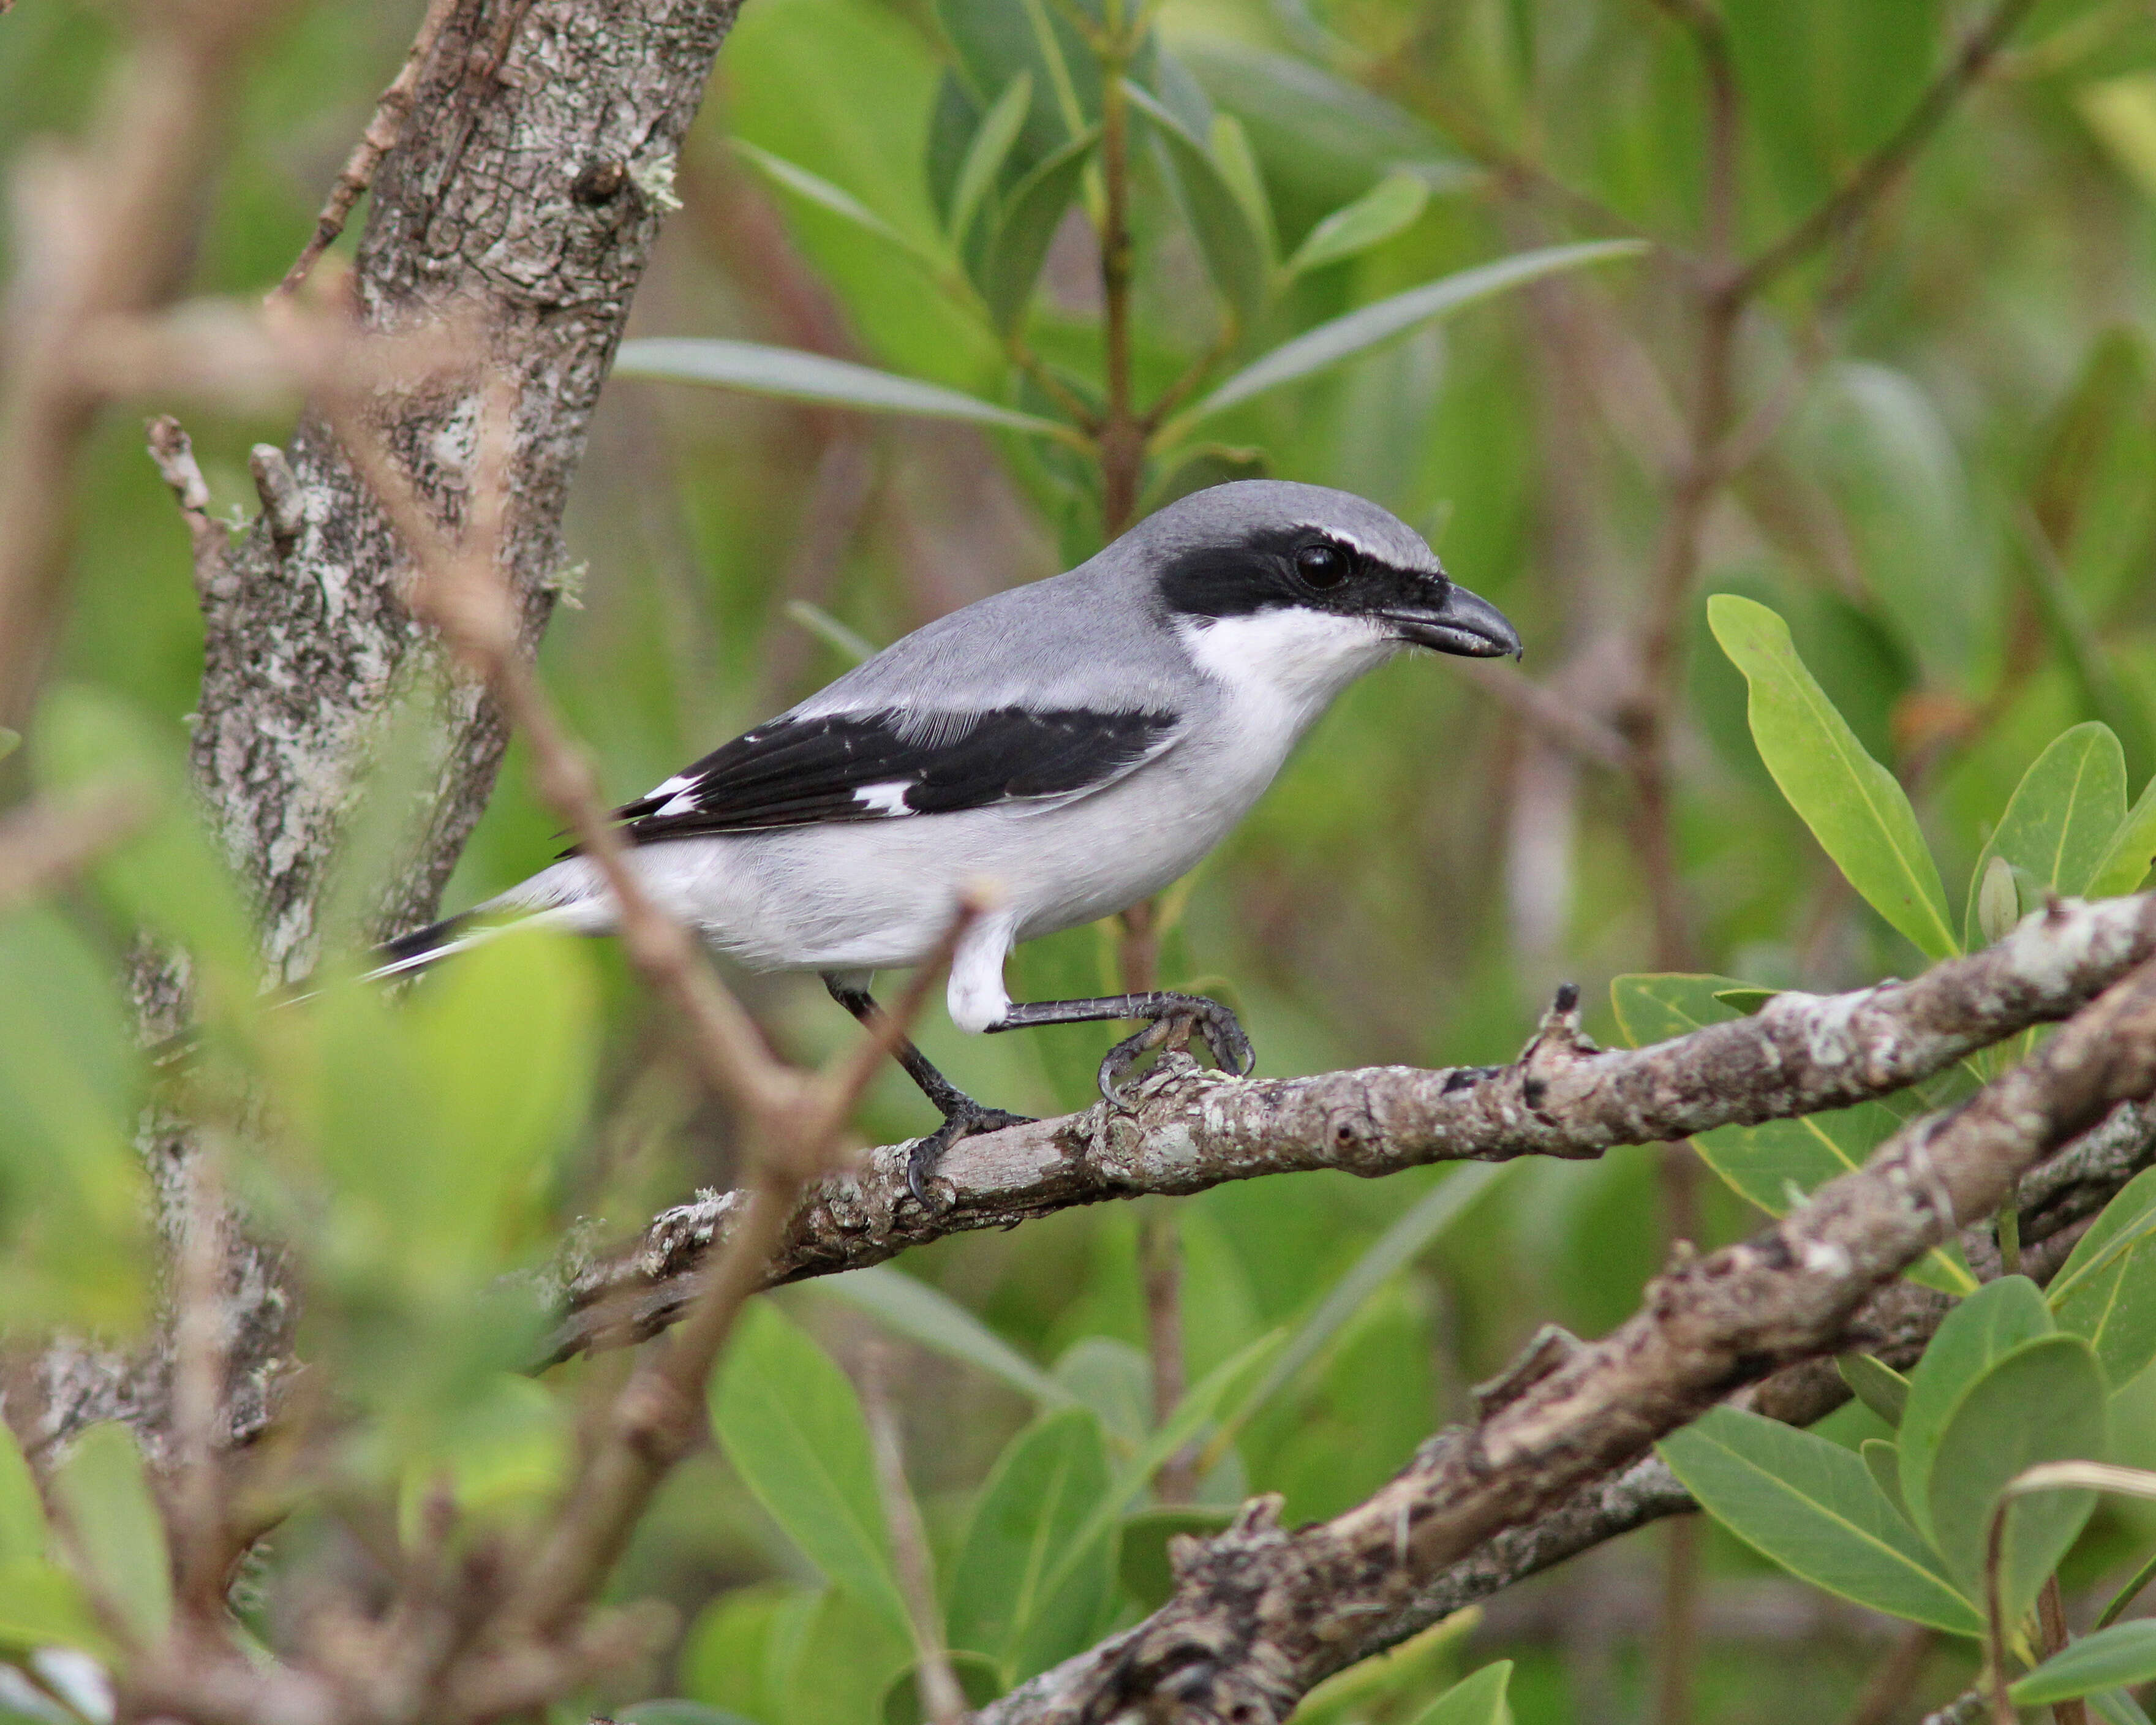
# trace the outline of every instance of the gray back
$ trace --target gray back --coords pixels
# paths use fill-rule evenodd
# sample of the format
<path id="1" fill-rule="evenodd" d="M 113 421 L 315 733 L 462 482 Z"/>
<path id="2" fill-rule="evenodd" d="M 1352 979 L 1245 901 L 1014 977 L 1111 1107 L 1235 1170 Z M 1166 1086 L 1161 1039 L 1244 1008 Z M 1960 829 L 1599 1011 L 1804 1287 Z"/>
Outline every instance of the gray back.
<path id="1" fill-rule="evenodd" d="M 793 709 L 790 716 L 884 710 L 900 705 L 923 712 L 925 730 L 938 729 L 932 714 L 1014 706 L 1101 711 L 1184 710 L 1201 689 L 1159 594 L 1159 572 L 1174 557 L 1191 550 L 1231 546 L 1252 535 L 1307 525 L 1342 537 L 1397 567 L 1438 569 L 1438 561 L 1421 537 L 1380 506 L 1343 491 L 1286 481 L 1247 480 L 1199 490 L 1154 513 L 1076 569 L 988 597 L 936 619 L 861 664 Z"/>

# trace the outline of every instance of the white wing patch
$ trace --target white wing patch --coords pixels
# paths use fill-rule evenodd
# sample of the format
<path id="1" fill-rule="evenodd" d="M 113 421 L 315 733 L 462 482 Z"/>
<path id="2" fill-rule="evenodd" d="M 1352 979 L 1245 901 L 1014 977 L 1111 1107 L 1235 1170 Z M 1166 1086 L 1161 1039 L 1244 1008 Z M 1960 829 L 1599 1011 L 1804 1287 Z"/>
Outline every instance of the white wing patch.
<path id="1" fill-rule="evenodd" d="M 905 795 L 915 782 L 908 779 L 860 786 L 853 790 L 854 798 L 865 810 L 879 816 L 898 817 L 913 813 L 905 802 Z"/>

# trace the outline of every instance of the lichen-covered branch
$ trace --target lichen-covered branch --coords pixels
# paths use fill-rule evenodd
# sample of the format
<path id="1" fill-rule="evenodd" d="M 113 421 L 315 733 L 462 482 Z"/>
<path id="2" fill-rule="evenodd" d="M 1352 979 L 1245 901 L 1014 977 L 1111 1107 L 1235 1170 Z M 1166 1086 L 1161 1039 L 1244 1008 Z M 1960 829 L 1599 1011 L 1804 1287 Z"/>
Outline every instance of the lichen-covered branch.
<path id="1" fill-rule="evenodd" d="M 861 1267 L 954 1231 L 1013 1224 L 1075 1205 L 1147 1194 L 1188 1194 L 1233 1179 L 1326 1168 L 1373 1177 L 1438 1161 L 1594 1157 L 1614 1145 L 1673 1141 L 1714 1127 L 1840 1107 L 1903 1088 L 2028 1025 L 2062 1019 L 2156 949 L 2156 897 L 2061 906 L 2031 917 L 1999 946 L 1920 975 L 1839 996 L 1779 995 L 1756 1014 L 1641 1050 L 1599 1050 L 1579 1034 L 1576 1007 L 1552 1014 L 1520 1061 L 1500 1070 L 1373 1068 L 1287 1080 L 1236 1080 L 1177 1065 L 1143 1084 L 1135 1112 L 1115 1115 L 1102 1108 L 960 1141 L 939 1165 L 947 1205 L 927 1213 L 906 1194 L 905 1145 L 870 1151 L 852 1172 L 823 1183 L 798 1214 L 774 1277 L 783 1281 Z M 731 1193 L 710 1194 L 659 1216 L 630 1251 L 578 1267 L 568 1278 L 569 1319 L 557 1343 L 562 1354 L 660 1330 L 691 1296 L 711 1244 L 724 1235 L 740 1200 Z"/>
<path id="2" fill-rule="evenodd" d="M 453 310 L 459 325 L 485 331 L 480 373 L 513 378 L 521 406 L 510 438 L 507 562 L 526 653 L 535 647 L 564 572 L 562 510 L 603 381 L 671 195 L 672 165 L 739 0 L 459 0 L 417 65 L 408 115 L 378 169 L 349 288 L 363 327 L 396 335 Z M 382 931 L 426 921 L 490 791 L 507 733 L 476 684 L 449 675 L 434 638 L 403 604 L 409 559 L 321 418 L 309 414 L 286 449 L 259 444 L 252 457 L 262 514 L 203 582 L 206 659 L 192 758 L 200 789 L 229 860 L 254 891 L 268 971 L 290 981 L 313 968 L 340 830 L 386 715 L 406 693 L 434 694 L 439 716 L 430 803 L 398 878 L 373 912 Z M 479 399 L 470 381 L 381 393 L 369 414 L 439 520 L 458 523 L 476 446 Z M 33 1442 L 50 1442 L 95 1419 L 126 1418 L 153 1436 L 164 1422 L 170 1370 L 158 1354 L 125 1362 L 86 1349 L 57 1347 L 42 1362 Z M 228 1287 L 230 1425 L 239 1434 L 259 1426 L 290 1346 L 292 1314 L 275 1256 L 236 1237 Z M 186 1018 L 184 978 L 168 965 L 145 962 L 134 981 L 148 1035 L 172 1034 Z M 184 1204 L 185 1130 L 174 1122 L 153 1131 L 145 1148 L 168 1204 Z"/>
<path id="3" fill-rule="evenodd" d="M 1454 1565 L 1635 1462 L 1657 1438 L 1779 1368 L 1836 1350 L 1872 1294 L 1963 1224 L 1994 1211 L 2033 1165 L 2128 1102 L 2156 1092 L 2156 963 L 2143 963 L 2080 1013 L 2037 1054 L 1957 1110 L 1916 1122 L 1892 1137 L 1865 1168 L 1830 1183 L 1788 1218 L 1747 1241 L 1697 1260 L 1684 1254 L 1647 1289 L 1640 1312 L 1600 1343 L 1551 1352 L 1543 1375 L 1516 1375 L 1471 1428 L 1440 1434 L 1385 1488 L 1341 1517 L 1290 1532 L 1277 1526 L 1278 1499 L 1255 1500 L 1221 1538 L 1177 1545 L 1178 1594 L 1147 1621 L 1034 1680 L 983 1712 L 985 1725 L 1106 1719 L 1132 1710 L 1255 1725 L 1283 1718 L 1314 1683 L 1384 1644 L 1401 1609 Z"/>

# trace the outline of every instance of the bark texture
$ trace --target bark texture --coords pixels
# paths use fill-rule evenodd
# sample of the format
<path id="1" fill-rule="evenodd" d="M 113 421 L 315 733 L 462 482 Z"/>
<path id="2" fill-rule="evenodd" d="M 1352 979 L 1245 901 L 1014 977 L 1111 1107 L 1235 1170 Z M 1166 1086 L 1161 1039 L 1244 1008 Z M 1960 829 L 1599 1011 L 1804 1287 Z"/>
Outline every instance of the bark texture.
<path id="1" fill-rule="evenodd" d="M 1315 1682 L 1399 1637 L 1403 1612 L 1451 1567 L 1638 1462 L 1655 1440 L 1782 1367 L 1837 1350 L 1871 1294 L 1959 1225 L 1994 1211 L 2035 1163 L 2156 1087 L 2156 965 L 2143 964 L 2108 990 L 2028 1062 L 1952 1113 L 1926 1117 L 1898 1132 L 1863 1168 L 1830 1183 L 1792 1215 L 1751 1240 L 1697 1260 L 1683 1252 L 1646 1291 L 1641 1311 L 1599 1343 L 1543 1350 L 1536 1370 L 1511 1374 L 1471 1427 L 1439 1434 L 1386 1488 L 1333 1520 L 1290 1532 L 1277 1526 L 1278 1498 L 1254 1500 L 1219 1538 L 1174 1543 L 1178 1593 L 1147 1622 L 1034 1680 L 982 1712 L 984 1725 L 1106 1720 L 1122 1715 L 1260 1725 L 1283 1719 Z M 1631 1488 L 1650 1500 L 1656 1482 L 1642 1474 Z"/>
<path id="2" fill-rule="evenodd" d="M 671 196 L 672 167 L 739 0 L 464 0 L 447 20 L 420 72 L 409 120 L 378 172 L 350 287 L 363 323 L 387 334 L 453 312 L 486 332 L 474 365 L 516 383 L 507 574 L 521 603 L 526 649 L 534 649 L 566 577 L 562 516 L 595 403 Z M 426 922 L 492 787 L 507 733 L 476 686 L 447 675 L 439 645 L 401 602 L 410 562 L 321 419 L 308 414 L 286 450 L 258 445 L 252 464 L 264 508 L 243 542 L 201 581 L 207 654 L 192 757 L 199 786 L 228 859 L 255 894 L 268 973 L 289 982 L 314 968 L 341 824 L 387 711 L 408 691 L 433 692 L 439 716 L 429 805 L 395 886 L 372 912 L 380 932 Z M 96 1419 L 126 1417 L 153 1436 L 162 1423 L 169 1363 L 61 1348 L 44 1358 L 38 1439 L 49 1443 Z M 377 402 L 377 422 L 440 519 L 457 521 L 476 435 L 477 377 Z M 258 1426 L 290 1352 L 292 1312 L 274 1254 L 243 1243 L 230 1268 L 228 1317 L 235 1435 Z M 178 1029 L 185 1013 L 185 976 L 149 959 L 136 971 L 137 999 L 152 1036 Z M 184 1133 L 153 1128 L 149 1154 L 173 1220 Z"/>
<path id="3" fill-rule="evenodd" d="M 870 1150 L 851 1172 L 823 1182 L 799 1211 L 772 1278 L 778 1282 L 864 1266 L 954 1231 L 1012 1225 L 1066 1207 L 1147 1194 L 1188 1194 L 1232 1179 L 1330 1167 L 1373 1178 L 1436 1161 L 1594 1157 L 1614 1145 L 1676 1141 L 1716 1127 L 1837 1108 L 1901 1090 L 2028 1024 L 2065 1018 L 2156 949 L 2156 896 L 2062 906 L 2030 919 L 1998 946 L 1922 974 L 1838 996 L 1779 995 L 1754 1015 L 1640 1050 L 1601 1050 L 1579 1032 L 1576 1008 L 1553 1012 L 1519 1061 L 1501 1070 L 1379 1067 L 1286 1080 L 1238 1080 L 1173 1063 L 1144 1081 L 1135 1111 L 1091 1111 L 960 1141 L 939 1166 L 945 1205 L 926 1211 L 907 1193 L 906 1144 Z M 629 1250 L 572 1268 L 558 1353 L 656 1332 L 693 1297 L 704 1262 L 737 1216 L 742 1194 L 709 1193 L 659 1215 Z"/>

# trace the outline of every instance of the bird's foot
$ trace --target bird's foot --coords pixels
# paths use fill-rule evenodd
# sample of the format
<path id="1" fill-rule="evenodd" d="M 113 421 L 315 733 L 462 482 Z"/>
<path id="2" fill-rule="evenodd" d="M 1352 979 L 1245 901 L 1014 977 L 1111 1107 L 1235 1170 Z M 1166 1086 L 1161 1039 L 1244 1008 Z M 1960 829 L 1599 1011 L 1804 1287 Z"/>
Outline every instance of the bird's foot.
<path id="1" fill-rule="evenodd" d="M 949 1207 L 932 1197 L 927 1183 L 949 1146 L 965 1137 L 1033 1122 L 1034 1118 L 983 1106 L 962 1092 L 954 1092 L 942 1123 L 933 1133 L 914 1142 L 908 1156 L 906 1175 L 907 1189 L 925 1210 L 933 1213 Z"/>
<path id="2" fill-rule="evenodd" d="M 1096 1077 L 1101 1091 L 1111 1107 L 1128 1112 L 1132 1106 L 1122 1087 L 1123 1081 L 1142 1055 L 1173 1043 L 1178 1046 L 1194 1033 L 1201 1037 L 1220 1070 L 1238 1076 L 1247 1076 L 1255 1067 L 1255 1050 L 1232 1009 L 1205 997 L 1174 994 L 1156 995 L 1147 1028 L 1115 1045 L 1102 1060 Z"/>

